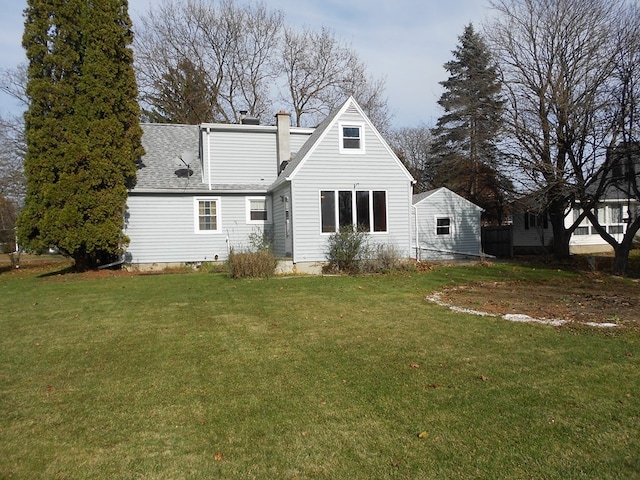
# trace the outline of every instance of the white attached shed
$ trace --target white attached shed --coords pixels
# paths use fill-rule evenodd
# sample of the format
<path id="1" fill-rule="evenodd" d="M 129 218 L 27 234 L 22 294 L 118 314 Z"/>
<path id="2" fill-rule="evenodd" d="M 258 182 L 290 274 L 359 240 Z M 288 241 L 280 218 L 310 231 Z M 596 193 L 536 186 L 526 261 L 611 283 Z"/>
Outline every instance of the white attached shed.
<path id="1" fill-rule="evenodd" d="M 413 254 L 417 260 L 434 260 L 476 258 L 482 256 L 481 235 L 481 218 L 482 208 L 444 187 L 422 193 L 413 196 L 412 220 Z"/>

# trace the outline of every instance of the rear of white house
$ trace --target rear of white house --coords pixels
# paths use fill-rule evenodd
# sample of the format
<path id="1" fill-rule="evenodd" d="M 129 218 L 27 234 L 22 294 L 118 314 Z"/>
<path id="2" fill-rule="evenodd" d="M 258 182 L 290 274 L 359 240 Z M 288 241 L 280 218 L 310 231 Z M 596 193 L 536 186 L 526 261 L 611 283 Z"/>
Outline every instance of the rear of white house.
<path id="1" fill-rule="evenodd" d="M 197 126 L 156 124 L 143 124 L 143 142 L 146 152 L 139 165 L 137 185 L 129 193 L 125 232 L 130 239 L 125 262 L 140 268 L 225 260 L 231 248 L 239 249 L 248 248 L 251 238 L 265 234 L 272 240 L 277 256 L 286 258 L 299 267 L 318 266 L 325 261 L 326 241 L 330 235 L 345 226 L 357 226 L 368 230 L 373 242 L 393 245 L 402 256 L 408 257 L 412 254 L 411 221 L 412 177 L 354 100 L 350 98 L 315 129 L 290 127 L 290 116 L 280 111 L 273 126 L 205 124 Z"/>

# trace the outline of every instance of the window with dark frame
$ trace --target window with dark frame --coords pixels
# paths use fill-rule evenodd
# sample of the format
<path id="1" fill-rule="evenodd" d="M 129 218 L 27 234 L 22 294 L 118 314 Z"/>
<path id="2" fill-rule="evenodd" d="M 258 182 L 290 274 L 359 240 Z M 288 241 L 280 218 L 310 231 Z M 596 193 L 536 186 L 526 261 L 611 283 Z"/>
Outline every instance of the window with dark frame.
<path id="1" fill-rule="evenodd" d="M 386 191 L 353 191 L 349 190 L 331 191 L 324 190 L 320 192 L 321 215 L 321 233 L 335 233 L 338 229 L 348 227 L 355 228 L 365 232 L 387 232 Z"/>
<path id="2" fill-rule="evenodd" d="M 321 205 L 321 215 L 322 233 L 335 233 L 337 224 L 335 214 L 335 191 L 320 191 Z"/>
<path id="3" fill-rule="evenodd" d="M 451 232 L 451 221 L 450 217 L 440 217 L 436 219 L 436 235 L 449 235 Z"/>

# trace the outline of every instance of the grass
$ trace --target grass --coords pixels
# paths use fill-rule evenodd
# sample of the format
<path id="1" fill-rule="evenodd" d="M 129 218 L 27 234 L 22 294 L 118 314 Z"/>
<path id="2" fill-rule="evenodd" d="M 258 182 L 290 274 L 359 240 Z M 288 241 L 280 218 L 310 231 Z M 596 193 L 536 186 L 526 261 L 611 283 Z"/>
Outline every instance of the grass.
<path id="1" fill-rule="evenodd" d="M 570 479 L 640 478 L 640 336 L 634 328 L 611 331 L 515 324 L 496 319 L 457 314 L 423 301 L 427 293 L 448 284 L 496 279 L 536 279 L 573 273 L 504 265 L 439 268 L 424 274 L 353 277 L 315 277 L 233 280 L 216 273 L 92 277 L 11 271 L 0 274 L 0 478 L 151 479 L 270 478 L 286 479 L 461 478 L 519 478 Z"/>

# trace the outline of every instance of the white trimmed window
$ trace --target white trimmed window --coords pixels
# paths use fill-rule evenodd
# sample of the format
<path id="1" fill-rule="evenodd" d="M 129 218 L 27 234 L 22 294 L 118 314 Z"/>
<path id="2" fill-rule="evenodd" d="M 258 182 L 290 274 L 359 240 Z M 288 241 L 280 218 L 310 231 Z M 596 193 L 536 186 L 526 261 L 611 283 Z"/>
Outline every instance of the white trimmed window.
<path id="1" fill-rule="evenodd" d="M 247 224 L 267 224 L 271 223 L 270 212 L 270 203 L 268 197 L 247 197 Z"/>
<path id="2" fill-rule="evenodd" d="M 197 198 L 194 200 L 195 214 L 195 233 L 216 233 L 220 232 L 220 202 L 219 198 Z"/>
<path id="3" fill-rule="evenodd" d="M 365 153 L 364 130 L 364 124 L 339 123 L 340 139 L 340 152 L 348 154 L 360 154 Z"/>
<path id="4" fill-rule="evenodd" d="M 436 235 L 451 235 L 451 228 L 452 222 L 450 217 L 436 217 Z"/>
<path id="5" fill-rule="evenodd" d="M 320 194 L 321 233 L 334 233 L 341 228 L 347 227 L 352 228 L 357 228 L 361 231 L 373 233 L 387 233 L 387 206 L 386 191 L 352 190 L 322 190 Z"/>

